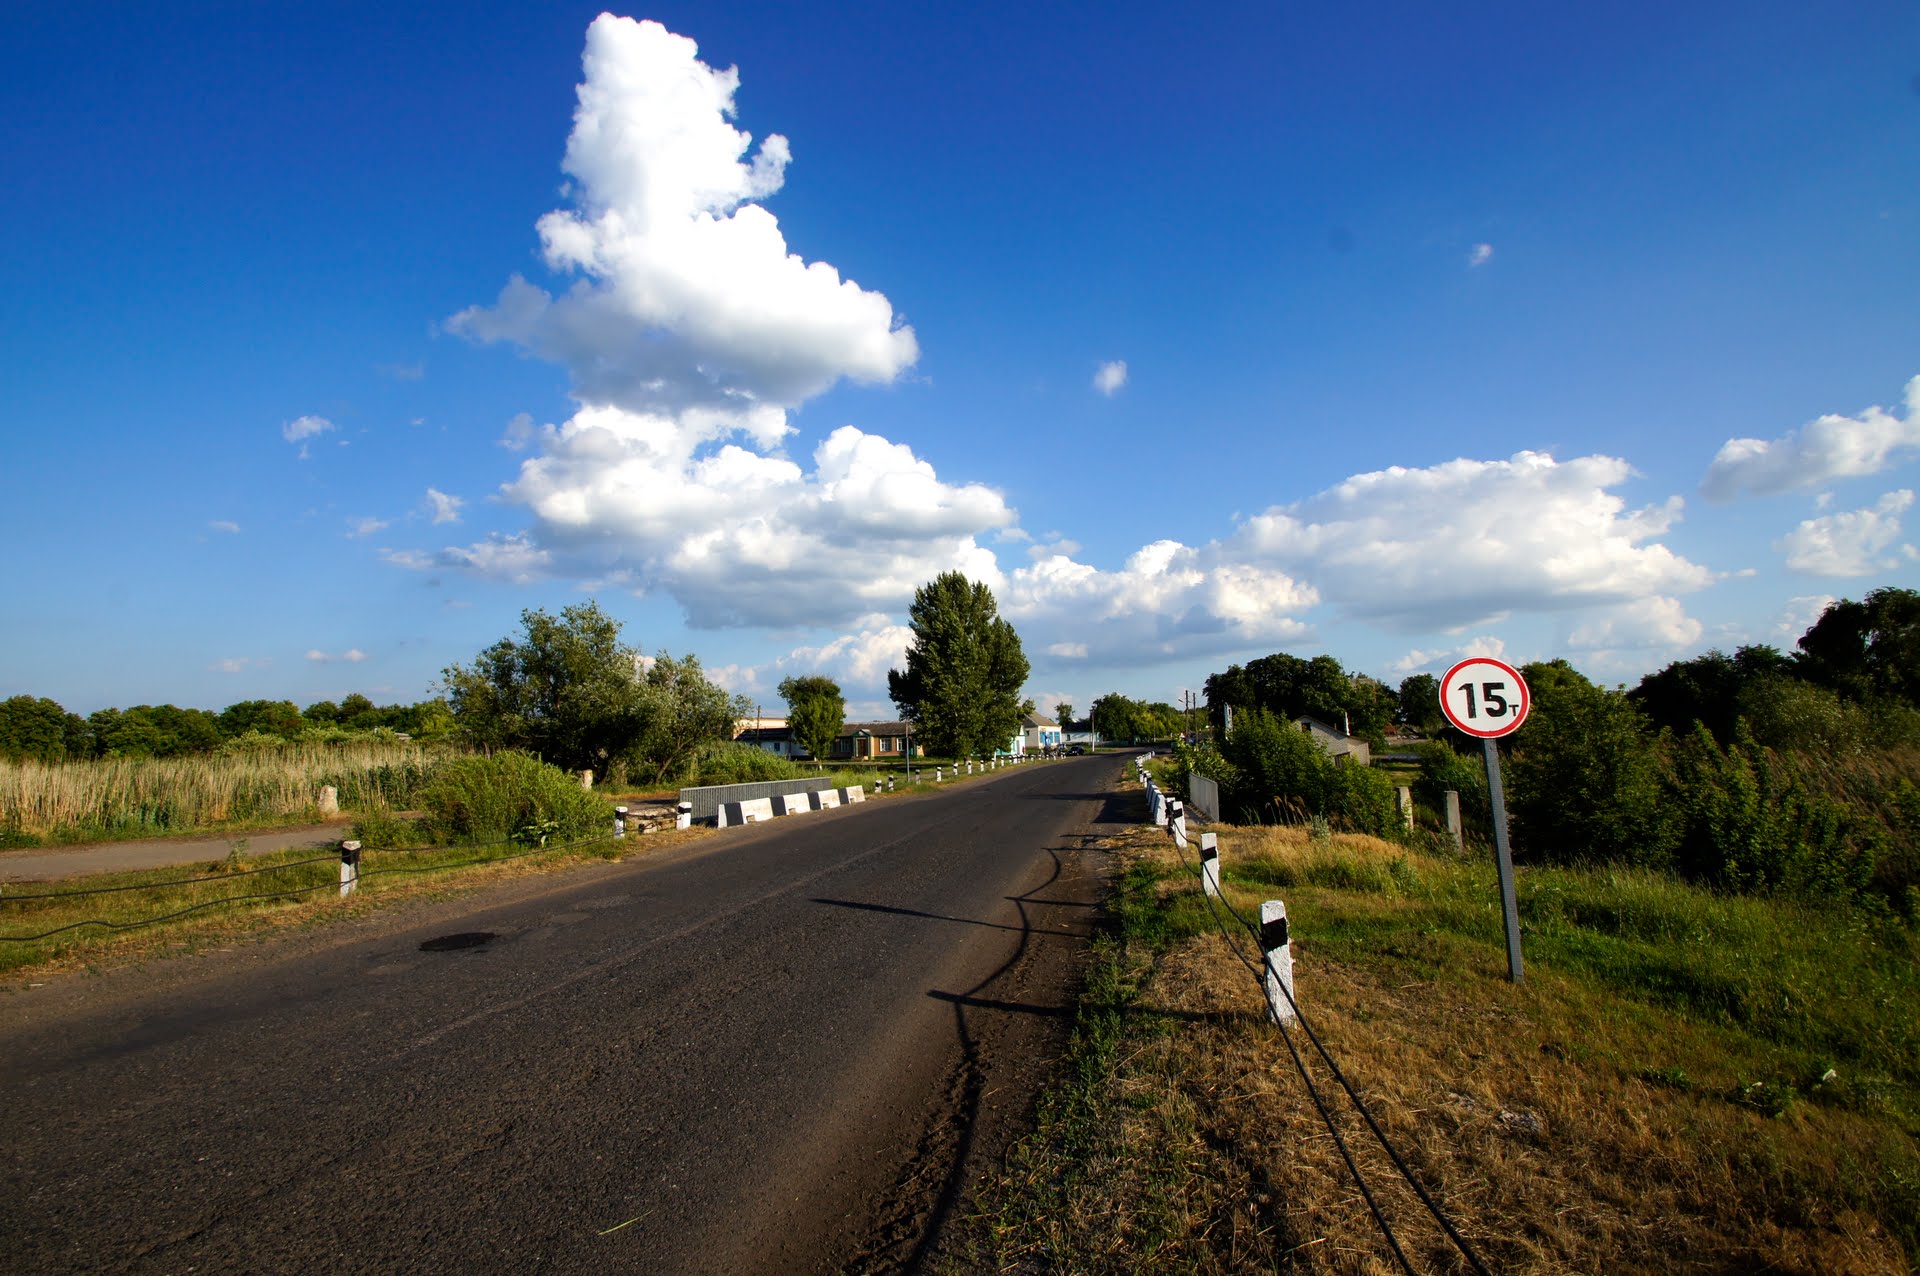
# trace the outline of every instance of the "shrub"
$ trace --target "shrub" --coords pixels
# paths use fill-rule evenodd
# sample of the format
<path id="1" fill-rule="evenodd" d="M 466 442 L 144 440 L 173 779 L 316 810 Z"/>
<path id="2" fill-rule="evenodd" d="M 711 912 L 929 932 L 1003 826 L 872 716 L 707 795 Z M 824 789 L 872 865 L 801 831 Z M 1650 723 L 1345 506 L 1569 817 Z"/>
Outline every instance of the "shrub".
<path id="1" fill-rule="evenodd" d="M 612 830 L 611 803 L 580 786 L 577 778 L 527 754 L 509 751 L 486 756 L 466 757 L 444 764 L 418 797 L 428 816 L 424 823 L 435 841 L 479 843 L 504 841 L 532 828 L 552 839 L 565 841 Z"/>
<path id="2" fill-rule="evenodd" d="M 792 762 L 758 747 L 729 741 L 716 741 L 703 746 L 695 758 L 693 782 L 702 785 L 741 783 L 797 778 L 810 773 Z"/>
<path id="3" fill-rule="evenodd" d="M 1337 822 L 1346 830 L 1392 838 L 1404 833 L 1392 780 L 1383 773 L 1361 766 L 1337 763 L 1306 733 L 1260 709 L 1236 713 L 1234 728 L 1223 749 L 1222 801 L 1228 812 L 1256 818 L 1270 811 Z M 1205 753 L 1195 750 L 1192 765 L 1207 766 Z"/>
<path id="4" fill-rule="evenodd" d="M 1624 695 L 1595 686 L 1559 661 L 1549 665 L 1530 665 L 1524 670 L 1534 691 L 1533 709 L 1524 729 L 1516 735 L 1505 773 L 1517 853 L 1557 863 L 1608 862 L 1663 867 L 1669 865 L 1678 830 L 1663 797 L 1659 753 L 1639 711 Z"/>

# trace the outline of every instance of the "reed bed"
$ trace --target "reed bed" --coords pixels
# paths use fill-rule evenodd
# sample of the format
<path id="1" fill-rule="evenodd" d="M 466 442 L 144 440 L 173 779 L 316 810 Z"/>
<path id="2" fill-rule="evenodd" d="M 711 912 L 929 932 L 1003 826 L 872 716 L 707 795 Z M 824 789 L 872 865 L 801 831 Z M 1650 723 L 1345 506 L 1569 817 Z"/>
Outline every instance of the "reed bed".
<path id="1" fill-rule="evenodd" d="M 337 743 L 305 743 L 167 759 L 117 758 L 51 764 L 0 761 L 0 846 L 156 836 L 317 818 L 320 788 L 334 786 L 342 811 L 407 807 L 447 748 L 398 740 L 357 740 Z"/>

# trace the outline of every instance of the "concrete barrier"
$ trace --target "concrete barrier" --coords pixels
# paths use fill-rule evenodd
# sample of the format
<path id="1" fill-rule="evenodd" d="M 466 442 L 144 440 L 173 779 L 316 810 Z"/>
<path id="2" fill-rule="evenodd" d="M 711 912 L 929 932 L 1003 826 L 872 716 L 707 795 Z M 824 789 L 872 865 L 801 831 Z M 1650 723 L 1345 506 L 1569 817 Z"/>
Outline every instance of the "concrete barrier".
<path id="1" fill-rule="evenodd" d="M 814 803 L 817 793 L 779 794 L 770 799 L 774 814 L 778 816 L 791 815 L 808 812 L 816 808 Z"/>
<path id="2" fill-rule="evenodd" d="M 809 805 L 809 809 L 820 810 L 835 808 L 841 805 L 841 791 L 834 789 L 826 789 L 811 792 L 805 796 Z"/>
<path id="3" fill-rule="evenodd" d="M 717 827 L 730 827 L 752 822 L 765 822 L 775 817 L 771 797 L 760 797 L 719 804 L 715 815 Z"/>
<path id="4" fill-rule="evenodd" d="M 831 780 L 823 777 L 686 788 L 679 791 L 679 801 L 690 804 L 689 815 L 696 821 L 715 819 L 721 803 L 773 797 L 780 794 L 803 793 L 833 787 Z"/>
<path id="5" fill-rule="evenodd" d="M 843 805 L 865 803 L 864 786 L 853 786 L 837 791 Z"/>

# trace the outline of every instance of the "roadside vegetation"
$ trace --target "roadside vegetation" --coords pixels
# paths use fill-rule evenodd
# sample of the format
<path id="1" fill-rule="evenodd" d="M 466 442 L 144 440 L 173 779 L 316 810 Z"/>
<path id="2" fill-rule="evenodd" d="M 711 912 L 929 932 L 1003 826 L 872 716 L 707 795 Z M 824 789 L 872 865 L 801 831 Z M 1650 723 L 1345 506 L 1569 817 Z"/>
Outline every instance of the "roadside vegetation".
<path id="1" fill-rule="evenodd" d="M 245 829 L 317 819 L 320 788 L 333 785 L 343 810 L 410 808 L 438 763 L 450 755 L 448 746 L 405 741 L 384 734 L 333 744 L 305 742 L 238 747 L 199 755 L 167 757 L 121 756 L 75 761 L 0 761 L 0 849 Z"/>
<path id="2" fill-rule="evenodd" d="M 1496 1272 L 1762 1270 L 1805 1273 L 1907 1272 L 1920 1258 L 1920 964 L 1913 930 L 1886 914 L 1789 898 L 1724 894 L 1645 867 L 1537 867 L 1519 877 L 1528 982 L 1507 984 L 1494 870 L 1488 862 L 1300 826 L 1221 831 L 1226 890 L 1244 913 L 1275 897 L 1289 906 L 1299 1002 L 1413 1169 Z M 1032 1134 L 979 1202 L 966 1269 L 1088 1272 L 1388 1272 L 1393 1260 L 1332 1146 L 1251 978 L 1225 945 L 1190 873 L 1158 830 L 1140 829 L 1113 844 L 1112 935 L 1097 946 L 1070 1056 Z M 1465 1270 L 1350 1111 L 1341 1128 L 1409 1253 L 1422 1270 Z"/>

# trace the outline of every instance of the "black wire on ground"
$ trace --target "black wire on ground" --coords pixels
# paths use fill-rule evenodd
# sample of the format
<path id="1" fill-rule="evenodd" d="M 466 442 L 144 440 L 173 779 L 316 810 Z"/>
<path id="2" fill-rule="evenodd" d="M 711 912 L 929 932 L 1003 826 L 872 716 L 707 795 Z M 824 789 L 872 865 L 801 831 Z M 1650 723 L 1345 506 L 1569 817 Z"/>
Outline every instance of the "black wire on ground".
<path id="1" fill-rule="evenodd" d="M 1217 925 L 1238 960 L 1265 986 L 1266 974 L 1274 974 L 1274 982 L 1286 997 L 1297 1021 L 1313 1046 L 1398 1171 L 1454 1245 L 1481 1276 L 1491 1276 L 1490 1270 L 1405 1162 L 1300 1009 L 1296 999 L 1277 974 L 1264 950 L 1258 971 L 1230 936 L 1211 895 L 1202 894 Z M 1325 1121 L 1327 1113 L 1284 1024 L 1278 1027 Z M 1329 1119 L 1328 1126 L 1371 1209 L 1374 1201 Z M 1219 901 L 1257 943 L 1260 931 L 1222 894 Z M 1406 1261 L 1389 1227 L 1375 1210 L 1375 1216 L 1404 1267 Z M 1176 851 L 1183 868 L 1201 877 L 1199 868 L 1188 869 L 1188 859 L 1176 840 Z"/>

